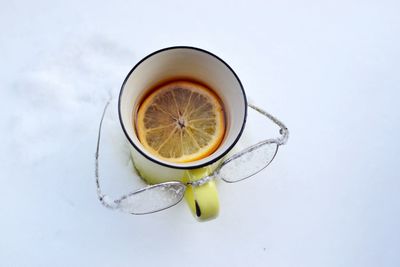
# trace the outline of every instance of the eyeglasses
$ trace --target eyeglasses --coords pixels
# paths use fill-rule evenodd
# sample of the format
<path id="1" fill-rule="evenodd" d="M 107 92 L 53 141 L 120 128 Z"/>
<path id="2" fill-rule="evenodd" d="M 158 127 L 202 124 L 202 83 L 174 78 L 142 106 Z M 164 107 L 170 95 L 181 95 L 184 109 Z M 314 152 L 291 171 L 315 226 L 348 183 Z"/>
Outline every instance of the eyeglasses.
<path id="1" fill-rule="evenodd" d="M 286 144 L 289 136 L 288 128 L 280 121 L 276 118 L 260 108 L 252 104 L 248 104 L 249 107 L 266 117 L 280 127 L 279 134 L 281 135 L 277 138 L 264 140 L 245 149 L 233 155 L 225 160 L 209 175 L 201 179 L 184 183 L 177 181 L 166 182 L 148 186 L 133 192 L 124 195 L 117 199 L 114 199 L 102 193 L 99 180 L 99 156 L 101 135 L 103 120 L 110 102 L 109 100 L 104 108 L 99 127 L 96 152 L 95 157 L 95 173 L 98 199 L 105 207 L 116 210 L 137 215 L 149 214 L 167 209 L 179 203 L 183 198 L 186 190 L 188 186 L 197 187 L 202 185 L 213 179 L 220 179 L 228 183 L 235 183 L 250 178 L 268 166 L 274 159 L 280 146 Z"/>

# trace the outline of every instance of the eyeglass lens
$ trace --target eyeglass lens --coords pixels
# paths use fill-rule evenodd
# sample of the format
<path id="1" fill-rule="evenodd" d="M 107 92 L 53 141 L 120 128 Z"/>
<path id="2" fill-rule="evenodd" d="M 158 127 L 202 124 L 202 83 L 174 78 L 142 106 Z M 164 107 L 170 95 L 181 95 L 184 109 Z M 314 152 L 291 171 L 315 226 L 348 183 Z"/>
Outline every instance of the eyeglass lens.
<path id="1" fill-rule="evenodd" d="M 217 174 L 218 177 L 222 179 L 226 182 L 231 183 L 240 181 L 250 177 L 259 172 L 270 164 L 270 163 L 274 158 L 277 152 L 278 148 L 277 143 L 271 142 L 262 142 L 246 149 L 238 154 L 234 155 L 232 159 L 223 164 Z"/>
<path id="2" fill-rule="evenodd" d="M 170 207 L 180 202 L 184 195 L 186 189 L 185 185 L 179 182 L 168 182 L 147 187 L 127 195 L 116 201 L 118 205 L 118 209 L 124 212 L 135 214 L 146 214 L 159 211 Z"/>

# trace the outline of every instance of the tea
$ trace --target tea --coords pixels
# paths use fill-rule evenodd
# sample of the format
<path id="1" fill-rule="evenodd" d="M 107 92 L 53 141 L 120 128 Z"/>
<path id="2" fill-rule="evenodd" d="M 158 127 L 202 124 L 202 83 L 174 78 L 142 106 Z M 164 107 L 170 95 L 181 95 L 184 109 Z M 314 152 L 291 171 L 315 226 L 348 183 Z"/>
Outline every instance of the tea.
<path id="1" fill-rule="evenodd" d="M 143 98 L 135 115 L 135 125 L 136 133 L 141 143 L 150 153 L 159 158 L 171 162 L 181 163 L 195 161 L 206 157 L 213 153 L 220 146 L 225 134 L 225 114 L 223 105 L 217 94 L 205 85 L 196 82 L 185 80 L 176 80 L 167 83 L 155 88 L 147 95 Z"/>

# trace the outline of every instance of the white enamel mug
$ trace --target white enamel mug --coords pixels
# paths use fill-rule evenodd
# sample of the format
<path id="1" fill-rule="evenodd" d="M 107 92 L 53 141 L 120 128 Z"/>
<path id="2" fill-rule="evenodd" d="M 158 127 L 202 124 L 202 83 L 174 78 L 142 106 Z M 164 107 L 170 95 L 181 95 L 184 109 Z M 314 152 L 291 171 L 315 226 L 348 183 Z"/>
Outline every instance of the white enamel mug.
<path id="1" fill-rule="evenodd" d="M 121 126 L 130 144 L 131 155 L 136 168 L 143 179 L 150 184 L 155 184 L 170 181 L 179 181 L 183 182 L 192 181 L 203 178 L 215 169 L 220 161 L 232 150 L 240 138 L 245 126 L 247 111 L 247 101 L 243 87 L 238 77 L 229 65 L 217 56 L 205 50 L 193 47 L 181 46 L 160 49 L 147 56 L 134 66 L 123 82 L 119 97 L 118 109 Z M 144 96 L 154 87 L 166 81 L 182 79 L 194 80 L 206 85 L 217 93 L 224 105 L 226 120 L 226 133 L 218 149 L 208 156 L 199 160 L 185 163 L 174 163 L 165 161 L 150 154 L 139 141 L 135 131 L 135 114 Z M 203 185 L 198 187 L 189 186 L 185 193 L 185 197 L 193 214 L 200 220 L 206 220 L 214 218 L 218 215 L 219 209 L 218 195 L 214 181 L 210 181 Z"/>

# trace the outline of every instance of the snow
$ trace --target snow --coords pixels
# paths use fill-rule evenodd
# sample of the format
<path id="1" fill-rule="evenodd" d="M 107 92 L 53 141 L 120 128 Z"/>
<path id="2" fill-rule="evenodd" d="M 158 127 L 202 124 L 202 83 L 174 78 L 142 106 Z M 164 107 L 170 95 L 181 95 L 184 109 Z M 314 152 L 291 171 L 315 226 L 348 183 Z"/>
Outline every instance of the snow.
<path id="1" fill-rule="evenodd" d="M 219 266 L 399 266 L 400 183 L 397 167 L 399 162 L 400 134 L 398 101 L 400 94 L 399 62 L 400 30 L 399 3 L 395 1 L 336 1 L 331 3 L 316 1 L 244 1 L 240 2 L 136 1 L 39 1 L 0 2 L 0 112 L 1 116 L 0 193 L 0 266 L 201 266 L 213 264 Z M 267 169 L 253 178 L 237 184 L 218 183 L 222 211 L 217 219 L 206 223 L 197 223 L 184 202 L 163 212 L 150 215 L 135 216 L 105 209 L 97 199 L 94 174 L 94 156 L 98 124 L 105 102 L 112 96 L 113 102 L 105 122 L 104 147 L 101 163 L 104 192 L 116 197 L 144 186 L 136 176 L 129 160 L 129 152 L 118 122 L 115 103 L 123 79 L 137 61 L 157 49 L 173 45 L 193 45 L 209 50 L 226 60 L 241 78 L 249 98 L 285 123 L 291 134 L 287 145 L 280 148 L 275 159 Z M 250 114 L 246 141 L 275 137 L 279 134 L 274 126 L 260 126 L 265 122 Z"/>

